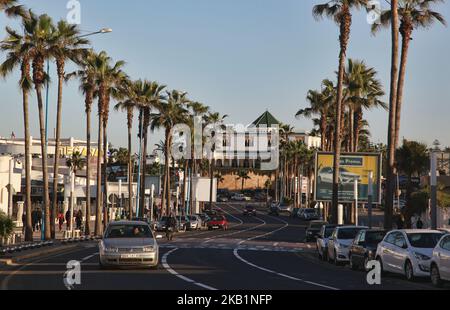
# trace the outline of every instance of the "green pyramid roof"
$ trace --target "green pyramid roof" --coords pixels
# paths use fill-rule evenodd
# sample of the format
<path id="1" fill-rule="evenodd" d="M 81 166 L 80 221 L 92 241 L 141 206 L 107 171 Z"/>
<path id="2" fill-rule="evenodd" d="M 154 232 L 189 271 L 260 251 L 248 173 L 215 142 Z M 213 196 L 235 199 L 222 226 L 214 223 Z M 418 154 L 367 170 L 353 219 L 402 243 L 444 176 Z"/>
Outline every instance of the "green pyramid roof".
<path id="1" fill-rule="evenodd" d="M 268 111 L 264 112 L 259 118 L 252 123 L 252 126 L 260 127 L 261 126 L 272 127 L 272 125 L 281 125 L 281 123 Z"/>

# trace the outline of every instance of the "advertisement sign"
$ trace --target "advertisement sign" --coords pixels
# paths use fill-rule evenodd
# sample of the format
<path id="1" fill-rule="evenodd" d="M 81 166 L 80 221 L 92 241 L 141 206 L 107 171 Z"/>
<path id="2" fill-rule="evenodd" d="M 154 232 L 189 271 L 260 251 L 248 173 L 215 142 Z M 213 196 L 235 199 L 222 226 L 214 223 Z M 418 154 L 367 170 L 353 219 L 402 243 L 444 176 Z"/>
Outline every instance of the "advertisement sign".
<path id="1" fill-rule="evenodd" d="M 361 202 L 368 202 L 369 177 L 369 173 L 373 172 L 373 203 L 381 203 L 381 165 L 382 159 L 380 153 L 345 153 L 341 155 L 340 166 L 339 189 L 339 201 L 342 203 L 354 202 L 354 188 L 355 178 L 358 182 L 358 200 Z M 333 168 L 334 155 L 332 153 L 316 152 L 315 179 L 315 201 L 321 201 L 328 202 L 332 200 Z"/>

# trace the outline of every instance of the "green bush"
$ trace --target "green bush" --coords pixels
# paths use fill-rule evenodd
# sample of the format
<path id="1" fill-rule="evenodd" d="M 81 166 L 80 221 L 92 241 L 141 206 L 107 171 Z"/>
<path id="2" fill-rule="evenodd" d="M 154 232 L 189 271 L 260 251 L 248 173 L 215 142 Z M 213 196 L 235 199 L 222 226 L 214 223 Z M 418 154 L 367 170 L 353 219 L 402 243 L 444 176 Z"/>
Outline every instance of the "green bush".
<path id="1" fill-rule="evenodd" d="M 2 243 L 3 239 L 8 237 L 13 233 L 14 229 L 14 224 L 11 218 L 8 217 L 5 213 L 0 211 L 0 246 Z"/>

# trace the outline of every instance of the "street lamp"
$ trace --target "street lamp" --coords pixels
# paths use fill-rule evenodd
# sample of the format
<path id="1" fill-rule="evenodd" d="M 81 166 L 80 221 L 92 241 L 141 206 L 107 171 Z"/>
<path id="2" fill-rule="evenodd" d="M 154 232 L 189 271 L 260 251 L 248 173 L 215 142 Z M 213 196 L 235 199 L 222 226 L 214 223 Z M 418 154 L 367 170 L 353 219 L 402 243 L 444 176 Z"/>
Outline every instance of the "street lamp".
<path id="1" fill-rule="evenodd" d="M 45 123 L 45 147 L 47 151 L 48 145 L 48 119 L 49 97 L 49 80 L 47 80 L 46 89 L 46 105 L 45 110 L 46 108 Z M 112 32 L 112 28 L 103 28 L 98 31 L 79 36 L 79 38 L 85 37 L 97 34 L 103 34 Z M 43 225 L 41 231 L 41 237 L 43 241 L 45 238 L 45 229 L 46 229 L 45 225 Z M 50 74 L 50 68 L 49 59 L 47 59 L 47 75 L 49 78 Z M 56 176 L 53 177 L 55 183 L 56 179 Z M 44 217 L 43 217 L 45 220 L 45 209 L 44 212 Z M 42 222 L 45 223 L 45 221 Z M 54 195 L 56 194 L 55 192 Z"/>

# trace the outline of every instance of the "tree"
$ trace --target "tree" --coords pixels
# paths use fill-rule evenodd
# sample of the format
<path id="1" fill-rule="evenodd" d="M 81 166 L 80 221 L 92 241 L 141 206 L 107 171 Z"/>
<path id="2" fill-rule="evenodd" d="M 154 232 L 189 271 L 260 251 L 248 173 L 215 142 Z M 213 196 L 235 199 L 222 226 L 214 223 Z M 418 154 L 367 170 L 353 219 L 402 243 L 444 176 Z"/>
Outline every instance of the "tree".
<path id="1" fill-rule="evenodd" d="M 45 14 L 38 17 L 30 11 L 30 19 L 24 19 L 24 26 L 28 43 L 31 47 L 32 68 L 33 72 L 32 76 L 37 98 L 39 117 L 39 123 L 41 146 L 43 181 L 43 204 L 45 212 L 45 216 L 44 220 L 45 226 L 45 240 L 51 239 L 50 220 L 49 191 L 48 180 L 48 160 L 46 143 L 47 141 L 45 126 L 44 108 L 43 104 L 42 91 L 45 82 L 49 80 L 45 72 L 44 67 L 45 60 L 50 57 L 49 46 L 49 42 L 56 31 L 51 18 Z"/>
<path id="2" fill-rule="evenodd" d="M 0 0 L 0 11 L 2 11 L 9 17 L 20 17 L 25 18 L 29 15 L 27 15 L 27 11 L 23 5 L 17 5 L 18 1 L 16 0 Z"/>
<path id="3" fill-rule="evenodd" d="M 95 80 L 97 72 L 96 63 L 97 55 L 91 50 L 89 50 L 86 56 L 78 63 L 80 70 L 67 75 L 66 78 L 67 80 L 73 77 L 77 77 L 80 81 L 79 90 L 84 94 L 85 98 L 86 128 L 87 151 L 86 164 L 86 225 L 85 234 L 89 236 L 90 232 L 89 222 L 91 209 L 91 190 L 90 186 L 91 176 L 91 158 L 92 154 L 91 143 L 91 118 L 92 106 L 98 90 Z M 101 149 L 98 149 L 97 156 L 97 160 L 100 160 Z M 95 226 L 95 235 L 99 235 L 97 223 Z M 97 212 L 96 224 L 99 220 Z"/>
<path id="4" fill-rule="evenodd" d="M 333 19 L 338 25 L 340 29 L 340 38 L 339 36 L 340 47 L 338 77 L 335 119 L 334 155 L 333 172 L 333 188 L 332 211 L 332 222 L 337 224 L 337 212 L 339 201 L 338 192 L 339 194 L 339 173 L 341 149 L 341 126 L 343 95 L 343 87 L 345 67 L 345 63 L 348 44 L 350 36 L 350 31 L 352 20 L 351 9 L 354 8 L 358 9 L 362 6 L 366 6 L 367 0 L 332 0 L 326 3 L 314 6 L 313 10 L 313 14 L 316 18 L 320 18 L 326 16 Z"/>
<path id="5" fill-rule="evenodd" d="M 33 239 L 32 219 L 31 214 L 32 210 L 31 201 L 31 187 L 30 134 L 29 111 L 29 95 L 33 84 L 31 76 L 31 70 L 30 66 L 31 56 L 31 46 L 27 43 L 26 38 L 7 26 L 6 31 L 8 35 L 6 39 L 0 43 L 0 50 L 7 53 L 6 58 L 0 66 L 0 76 L 5 77 L 13 72 L 18 67 L 20 67 L 21 74 L 19 82 L 19 87 L 22 93 L 23 116 L 25 147 L 25 192 L 24 194 L 25 200 L 26 220 L 25 241 L 32 241 Z"/>
<path id="6" fill-rule="evenodd" d="M 57 113 L 56 126 L 55 151 L 54 156 L 53 201 L 51 223 L 51 228 L 52 238 L 55 238 L 56 227 L 55 224 L 55 220 L 57 216 L 58 200 L 57 194 L 59 165 L 59 155 L 60 139 L 62 123 L 62 113 L 63 85 L 65 78 L 65 65 L 67 60 L 71 60 L 76 63 L 80 63 L 82 59 L 86 57 L 87 51 L 83 46 L 89 44 L 88 40 L 79 37 L 80 33 L 77 25 L 70 25 L 66 22 L 62 20 L 57 23 L 55 31 L 50 39 L 49 45 L 49 53 L 56 61 L 58 81 Z"/>
<path id="7" fill-rule="evenodd" d="M 185 93 L 174 90 L 170 92 L 166 91 L 165 99 L 155 103 L 155 107 L 158 113 L 152 113 L 151 118 L 151 127 L 152 131 L 157 128 L 165 127 L 165 136 L 164 145 L 165 149 L 164 153 L 165 159 L 165 178 L 163 190 L 163 196 L 162 207 L 166 203 L 167 214 L 170 214 L 171 203 L 170 168 L 172 140 L 171 133 L 174 126 L 184 120 L 187 112 L 186 108 L 189 101 L 187 97 L 187 93 Z M 165 201 L 163 200 L 165 195 Z"/>
<path id="8" fill-rule="evenodd" d="M 241 191 L 245 190 L 244 189 L 245 181 L 250 179 L 252 178 L 248 175 L 248 171 L 246 170 L 239 170 L 237 174 L 236 180 L 241 180 Z"/>

